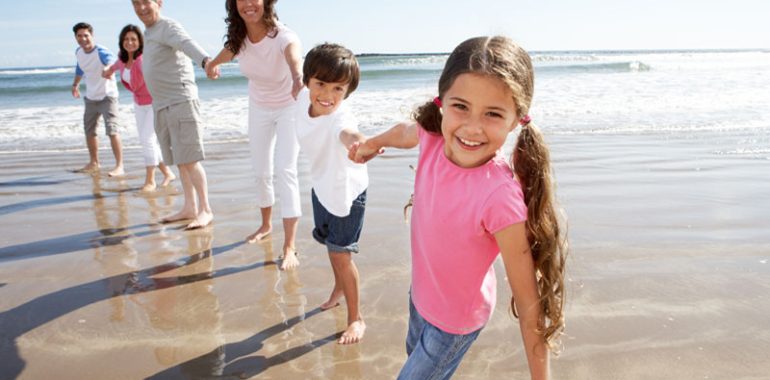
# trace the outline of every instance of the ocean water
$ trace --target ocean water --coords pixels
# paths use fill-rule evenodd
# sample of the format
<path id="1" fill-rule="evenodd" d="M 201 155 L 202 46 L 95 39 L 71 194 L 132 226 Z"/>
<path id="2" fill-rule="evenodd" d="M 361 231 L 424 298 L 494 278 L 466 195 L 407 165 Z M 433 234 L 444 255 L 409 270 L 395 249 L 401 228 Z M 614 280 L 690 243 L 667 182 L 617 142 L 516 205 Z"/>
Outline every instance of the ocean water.
<path id="1" fill-rule="evenodd" d="M 649 136 L 709 141 L 708 153 L 718 156 L 740 156 L 766 160 L 770 158 L 770 50 L 740 51 L 594 51 L 532 52 L 536 73 L 536 89 L 531 114 L 536 123 L 548 134 L 554 136 L 582 135 L 600 139 L 605 135 Z M 74 72 L 74 67 L 0 68 L 0 153 L 16 152 L 81 150 L 85 148 L 82 133 L 82 100 L 72 98 L 69 90 Z M 360 57 L 362 79 L 359 88 L 348 100 L 358 116 L 362 130 L 369 133 L 380 131 L 407 117 L 416 105 L 435 96 L 438 76 L 448 55 L 376 55 Z M 215 82 L 207 79 L 202 71 L 197 71 L 206 142 L 246 140 L 247 82 L 240 74 L 236 63 L 223 66 L 223 77 Z M 128 147 L 137 145 L 130 93 L 119 86 L 124 142 Z M 109 146 L 106 138 L 100 138 L 101 147 Z"/>

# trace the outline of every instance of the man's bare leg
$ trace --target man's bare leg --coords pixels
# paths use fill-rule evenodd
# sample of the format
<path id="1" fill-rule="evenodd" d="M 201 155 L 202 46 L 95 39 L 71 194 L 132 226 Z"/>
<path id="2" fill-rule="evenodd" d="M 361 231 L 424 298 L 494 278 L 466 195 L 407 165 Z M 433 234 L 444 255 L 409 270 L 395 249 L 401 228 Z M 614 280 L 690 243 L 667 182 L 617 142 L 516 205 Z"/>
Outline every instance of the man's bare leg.
<path id="1" fill-rule="evenodd" d="M 79 172 L 93 173 L 98 171 L 100 166 L 98 158 L 98 140 L 96 134 L 91 136 L 86 136 L 86 144 L 88 149 L 89 157 L 89 163 L 80 169 L 75 171 Z"/>
<path id="2" fill-rule="evenodd" d="M 175 214 L 162 218 L 160 223 L 170 223 L 195 218 L 197 214 L 197 210 L 195 198 L 195 189 L 193 185 L 191 177 L 188 171 L 189 166 L 182 165 L 178 165 L 179 172 L 183 190 L 184 202 L 182 209 Z"/>
<path id="3" fill-rule="evenodd" d="M 194 191 L 197 195 L 198 207 L 198 211 L 195 216 L 193 221 L 187 225 L 186 229 L 195 229 L 208 226 L 213 220 L 213 213 L 210 206 L 208 195 L 207 176 L 202 164 L 199 161 L 194 163 L 179 165 L 182 166 L 187 166 L 187 169 Z"/>
<path id="4" fill-rule="evenodd" d="M 111 177 L 125 175 L 123 164 L 122 149 L 121 141 L 119 135 L 115 134 L 116 135 L 110 135 L 110 140 L 111 146 L 116 163 L 116 166 L 107 174 Z"/>
<path id="5" fill-rule="evenodd" d="M 320 305 L 320 309 L 324 311 L 335 307 L 339 305 L 340 301 L 344 294 L 342 287 L 342 280 L 340 279 L 339 268 L 335 265 L 335 261 L 333 255 L 336 255 L 338 253 L 329 252 L 328 257 L 329 255 L 330 264 L 332 268 L 334 277 L 334 286 L 328 300 Z"/>

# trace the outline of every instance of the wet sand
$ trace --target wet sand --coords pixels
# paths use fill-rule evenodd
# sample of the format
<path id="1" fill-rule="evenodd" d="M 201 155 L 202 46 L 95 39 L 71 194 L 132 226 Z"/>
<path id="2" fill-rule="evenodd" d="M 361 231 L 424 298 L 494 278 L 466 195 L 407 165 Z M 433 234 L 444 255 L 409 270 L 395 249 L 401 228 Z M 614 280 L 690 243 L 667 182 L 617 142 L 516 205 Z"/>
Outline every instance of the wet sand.
<path id="1" fill-rule="evenodd" d="M 411 192 L 415 152 L 390 151 L 369 165 L 371 181 L 360 254 L 355 258 L 361 274 L 362 309 L 368 328 L 363 343 L 340 347 L 335 340 L 345 327 L 345 307 L 322 312 L 317 307 L 328 297 L 333 281 L 325 249 L 311 238 L 312 220 L 306 162 L 301 161 L 300 176 L 304 212 L 297 235 L 301 267 L 284 273 L 277 268 L 283 238 L 280 220 L 276 217 L 272 237 L 261 244 L 245 244 L 243 239 L 257 227 L 258 209 L 253 205 L 246 143 L 207 144 L 209 158 L 205 161 L 215 218 L 213 226 L 198 231 L 182 231 L 179 224 L 161 225 L 155 222 L 180 207 L 182 195 L 170 189 L 148 197 L 136 193 L 144 178 L 137 149 L 126 150 L 128 177 L 118 179 L 67 172 L 84 164 L 86 152 L 0 154 L 0 379 L 138 379 L 142 378 L 393 379 L 405 359 L 404 340 L 407 325 L 409 274 L 409 230 L 401 211 Z M 568 272 L 567 332 L 562 355 L 552 361 L 554 379 L 761 379 L 770 374 L 770 299 L 770 232 L 770 166 L 766 160 L 714 155 L 709 142 L 648 136 L 585 136 L 551 136 L 561 203 L 568 214 L 572 247 Z M 498 308 L 456 374 L 456 379 L 529 378 L 517 324 L 507 309 L 509 292 L 498 260 Z M 108 150 L 100 150 L 105 172 L 112 161 Z"/>

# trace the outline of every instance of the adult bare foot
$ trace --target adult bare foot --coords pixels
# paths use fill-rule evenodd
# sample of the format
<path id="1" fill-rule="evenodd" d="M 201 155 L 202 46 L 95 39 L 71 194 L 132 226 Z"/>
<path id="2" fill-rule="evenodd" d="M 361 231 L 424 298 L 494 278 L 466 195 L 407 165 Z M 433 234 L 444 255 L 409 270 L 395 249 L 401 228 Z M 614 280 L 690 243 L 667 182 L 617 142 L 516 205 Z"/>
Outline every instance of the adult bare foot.
<path id="1" fill-rule="evenodd" d="M 339 300 L 343 297 L 343 293 L 342 289 L 334 289 L 328 300 L 320 305 L 320 309 L 324 311 L 335 307 L 340 305 Z"/>
<path id="2" fill-rule="evenodd" d="M 246 241 L 247 243 L 252 244 L 256 242 L 261 240 L 266 237 L 271 233 L 272 227 L 269 225 L 262 225 L 258 230 L 248 236 L 247 235 Z"/>
<path id="3" fill-rule="evenodd" d="M 98 172 L 99 168 L 99 164 L 96 164 L 90 163 L 79 169 L 74 170 L 74 172 L 79 173 L 93 173 Z"/>
<path id="4" fill-rule="evenodd" d="M 192 219 L 196 218 L 194 212 L 191 212 L 183 210 L 175 214 L 168 216 L 165 217 L 160 220 L 160 223 L 166 224 L 167 223 L 171 223 L 186 220 Z"/>
<path id="5" fill-rule="evenodd" d="M 185 230 L 190 230 L 202 228 L 210 225 L 213 220 L 213 213 L 203 211 L 198 214 L 194 220 L 185 227 Z"/>
<path id="6" fill-rule="evenodd" d="M 357 343 L 363 338 L 366 327 L 363 320 L 357 320 L 348 325 L 348 327 L 337 342 L 339 344 L 350 344 Z"/>
<path id="7" fill-rule="evenodd" d="M 147 193 L 152 192 L 156 190 L 156 184 L 154 183 L 145 183 L 140 190 L 140 192 L 144 192 Z"/>
<path id="8" fill-rule="evenodd" d="M 111 177 L 121 176 L 125 174 L 124 169 L 122 165 L 118 166 L 117 166 L 112 170 L 108 172 L 108 176 Z"/>
<path id="9" fill-rule="evenodd" d="M 169 174 L 165 176 L 160 186 L 162 187 L 166 187 L 173 181 L 177 178 L 174 174 L 169 171 Z"/>
<path id="10" fill-rule="evenodd" d="M 295 268 L 299 266 L 299 261 L 297 257 L 297 251 L 293 248 L 287 248 L 289 249 L 284 249 L 284 253 L 280 267 L 281 270 L 286 270 Z"/>

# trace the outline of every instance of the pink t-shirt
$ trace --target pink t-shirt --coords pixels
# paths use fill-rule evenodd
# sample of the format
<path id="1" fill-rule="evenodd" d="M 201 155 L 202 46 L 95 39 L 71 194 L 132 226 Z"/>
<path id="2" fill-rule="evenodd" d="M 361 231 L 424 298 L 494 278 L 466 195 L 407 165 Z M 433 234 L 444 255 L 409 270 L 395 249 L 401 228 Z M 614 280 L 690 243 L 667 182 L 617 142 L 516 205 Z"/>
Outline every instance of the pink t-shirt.
<path id="1" fill-rule="evenodd" d="M 508 226 L 526 221 L 527 210 L 520 185 L 514 178 L 512 171 L 501 153 L 485 164 L 474 168 L 462 168 L 451 162 L 444 154 L 444 138 L 430 133 L 419 127 L 420 152 L 415 183 L 414 202 L 411 226 L 412 270 L 411 298 L 420 315 L 433 325 L 448 333 L 466 334 L 485 326 L 494 308 L 496 300 L 496 280 L 492 264 L 500 252 L 493 234 Z"/>
<path id="2" fill-rule="evenodd" d="M 279 21 L 277 27 L 278 34 L 273 38 L 267 36 L 257 43 L 252 43 L 246 38 L 243 46 L 237 56 L 241 73 L 249 80 L 249 95 L 251 100 L 261 107 L 270 108 L 281 108 L 292 104 L 294 100 L 291 95 L 292 83 L 292 75 L 285 56 L 285 50 L 289 44 L 294 43 L 300 44 L 298 36 Z"/>

